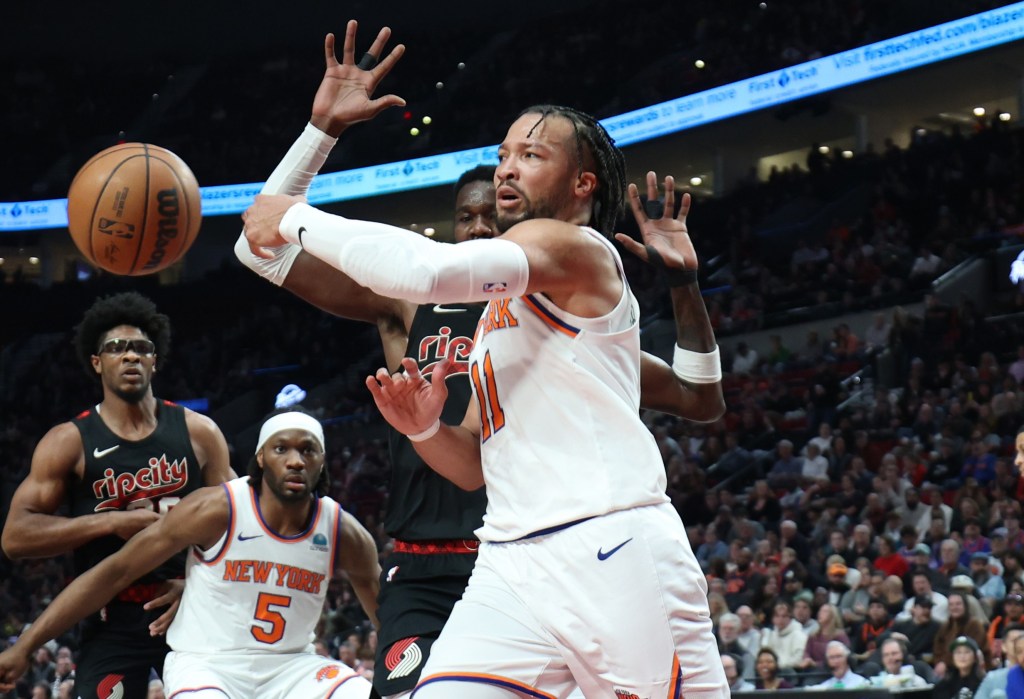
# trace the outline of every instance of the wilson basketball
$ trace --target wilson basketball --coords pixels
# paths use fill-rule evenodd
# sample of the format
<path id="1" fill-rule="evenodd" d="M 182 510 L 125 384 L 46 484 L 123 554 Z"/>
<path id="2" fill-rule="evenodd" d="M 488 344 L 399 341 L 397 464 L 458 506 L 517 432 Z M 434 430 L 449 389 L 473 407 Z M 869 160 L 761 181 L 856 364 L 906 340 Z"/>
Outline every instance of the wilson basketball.
<path id="1" fill-rule="evenodd" d="M 125 143 L 106 149 L 89 160 L 76 174 L 68 194 L 68 224 L 71 237 L 82 254 L 96 266 L 118 275 L 138 276 L 157 272 L 180 260 L 195 240 L 201 224 L 201 207 L 199 189 L 194 175 L 182 159 L 164 148 L 144 143 Z"/>

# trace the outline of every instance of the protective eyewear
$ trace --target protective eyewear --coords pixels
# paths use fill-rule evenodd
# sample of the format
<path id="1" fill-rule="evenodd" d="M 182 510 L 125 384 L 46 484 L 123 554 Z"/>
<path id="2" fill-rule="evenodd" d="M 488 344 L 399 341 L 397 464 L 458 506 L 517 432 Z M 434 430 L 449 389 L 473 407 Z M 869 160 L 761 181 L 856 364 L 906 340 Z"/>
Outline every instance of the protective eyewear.
<path id="1" fill-rule="evenodd" d="M 118 355 L 131 351 L 138 355 L 143 356 L 153 355 L 155 352 L 155 344 L 151 341 L 147 339 L 135 339 L 113 338 L 105 341 L 100 347 L 99 353 L 104 353 Z"/>

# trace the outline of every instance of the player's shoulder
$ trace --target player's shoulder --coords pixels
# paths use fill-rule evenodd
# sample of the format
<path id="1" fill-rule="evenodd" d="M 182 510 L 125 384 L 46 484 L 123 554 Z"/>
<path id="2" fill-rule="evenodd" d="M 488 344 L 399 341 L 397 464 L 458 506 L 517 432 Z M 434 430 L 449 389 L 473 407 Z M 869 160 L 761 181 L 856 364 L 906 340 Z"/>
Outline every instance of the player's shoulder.
<path id="1" fill-rule="evenodd" d="M 221 430 L 214 420 L 208 416 L 202 414 L 188 408 L 182 408 L 184 412 L 185 423 L 187 428 L 190 433 L 196 436 L 201 436 L 205 435 L 209 436 L 221 434 Z"/>
<path id="2" fill-rule="evenodd" d="M 79 418 L 63 422 L 51 427 L 39 442 L 36 449 L 37 452 L 44 449 L 60 452 L 72 453 L 76 455 L 83 449 L 82 435 L 76 423 Z"/>

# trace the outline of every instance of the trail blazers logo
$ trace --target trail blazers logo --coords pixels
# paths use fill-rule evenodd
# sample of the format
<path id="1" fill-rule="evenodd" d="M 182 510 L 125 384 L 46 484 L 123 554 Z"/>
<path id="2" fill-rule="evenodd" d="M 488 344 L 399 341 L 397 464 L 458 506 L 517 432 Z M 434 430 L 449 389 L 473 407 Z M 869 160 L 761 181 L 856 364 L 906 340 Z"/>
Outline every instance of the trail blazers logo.
<path id="1" fill-rule="evenodd" d="M 97 686 L 97 696 L 101 699 L 124 699 L 125 695 L 125 690 L 123 682 L 124 675 L 115 674 L 111 674 L 102 679 Z"/>
<path id="2" fill-rule="evenodd" d="M 385 659 L 385 666 L 390 672 L 386 679 L 392 680 L 407 676 L 413 672 L 423 661 L 423 653 L 421 649 L 416 643 L 419 637 L 412 637 L 395 642 L 389 650 Z"/>

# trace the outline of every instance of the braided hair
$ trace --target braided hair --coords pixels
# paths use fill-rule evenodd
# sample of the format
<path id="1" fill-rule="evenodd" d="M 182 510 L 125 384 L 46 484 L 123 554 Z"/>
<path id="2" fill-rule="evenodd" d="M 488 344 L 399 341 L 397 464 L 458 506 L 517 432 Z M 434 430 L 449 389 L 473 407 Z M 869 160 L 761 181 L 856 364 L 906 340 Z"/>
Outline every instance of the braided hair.
<path id="1" fill-rule="evenodd" d="M 99 353 L 99 343 L 104 334 L 116 327 L 124 325 L 138 328 L 155 344 L 158 361 L 162 364 L 166 359 L 170 351 L 170 322 L 167 316 L 158 312 L 154 303 L 146 297 L 136 292 L 126 292 L 100 298 L 88 309 L 77 328 L 74 341 L 76 352 L 86 371 L 93 378 L 99 379 L 92 366 L 91 357 Z"/>
<path id="2" fill-rule="evenodd" d="M 625 212 L 626 173 L 624 156 L 602 125 L 592 116 L 570 107 L 551 105 L 536 105 L 521 111 L 519 117 L 529 114 L 540 114 L 534 128 L 550 115 L 562 117 L 572 123 L 575 139 L 578 174 L 582 174 L 585 167 L 592 165 L 598 180 L 589 226 L 608 235 Z"/>

